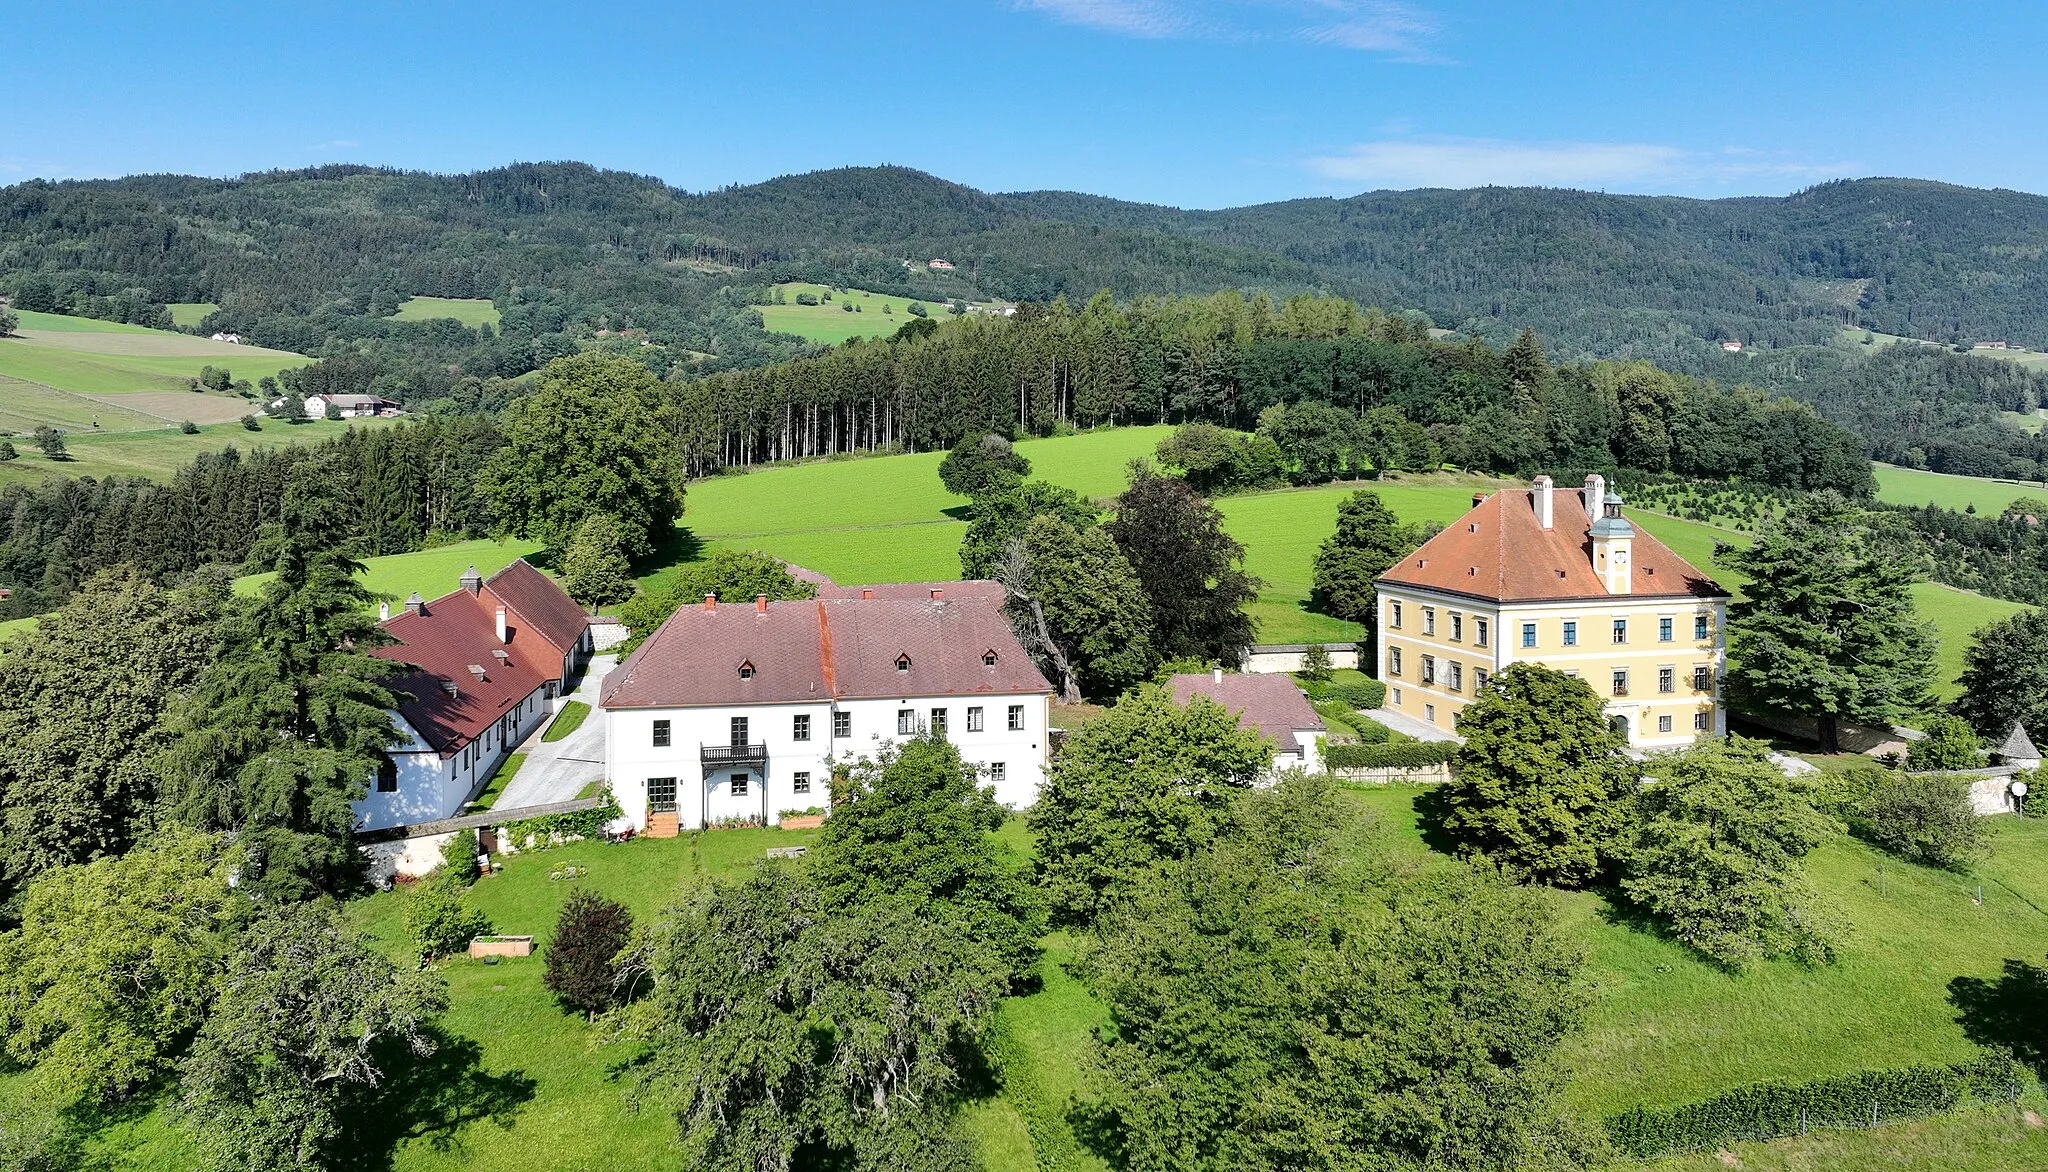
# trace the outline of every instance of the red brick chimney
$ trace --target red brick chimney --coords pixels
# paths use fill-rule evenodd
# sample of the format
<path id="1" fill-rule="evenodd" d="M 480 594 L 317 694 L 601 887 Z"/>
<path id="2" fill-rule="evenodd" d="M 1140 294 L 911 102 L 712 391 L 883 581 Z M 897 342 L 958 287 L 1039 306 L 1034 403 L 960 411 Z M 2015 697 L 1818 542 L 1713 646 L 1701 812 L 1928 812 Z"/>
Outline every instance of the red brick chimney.
<path id="1" fill-rule="evenodd" d="M 704 610 L 707 612 L 715 612 L 716 606 L 716 594 L 707 593 L 704 598 Z"/>
<path id="2" fill-rule="evenodd" d="M 756 594 L 755 601 L 755 609 L 757 614 L 766 615 L 768 608 L 768 601 L 766 593 Z"/>

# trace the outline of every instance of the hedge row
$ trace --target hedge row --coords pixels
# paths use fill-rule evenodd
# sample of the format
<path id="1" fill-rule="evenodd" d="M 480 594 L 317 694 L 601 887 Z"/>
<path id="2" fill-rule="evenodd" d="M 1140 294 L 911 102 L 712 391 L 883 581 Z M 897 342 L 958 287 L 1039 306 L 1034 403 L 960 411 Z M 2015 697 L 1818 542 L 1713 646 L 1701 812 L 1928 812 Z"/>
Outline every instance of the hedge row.
<path id="1" fill-rule="evenodd" d="M 1361 680 L 1335 682 L 1305 681 L 1300 685 L 1312 701 L 1334 700 L 1360 710 L 1378 708 L 1385 702 L 1386 685 L 1378 680 L 1366 678 Z"/>
<path id="2" fill-rule="evenodd" d="M 1704 1101 L 1666 1109 L 1637 1108 L 1605 1118 L 1605 1128 L 1617 1148 L 1645 1159 L 1675 1152 L 1717 1148 L 1733 1141 L 1775 1139 L 1817 1129 L 1859 1128 L 1951 1110 L 1968 1101 L 2005 1099 L 2017 1095 L 2023 1070 L 2009 1054 L 1988 1050 L 1972 1062 L 1948 1066 L 1920 1066 L 1868 1071 L 1804 1083 L 1764 1082 L 1742 1087 Z"/>
<path id="3" fill-rule="evenodd" d="M 1420 768 L 1444 764 L 1450 761 L 1457 748 L 1453 742 L 1399 742 L 1386 744 L 1328 745 L 1325 753 L 1329 768 L 1336 769 Z"/>

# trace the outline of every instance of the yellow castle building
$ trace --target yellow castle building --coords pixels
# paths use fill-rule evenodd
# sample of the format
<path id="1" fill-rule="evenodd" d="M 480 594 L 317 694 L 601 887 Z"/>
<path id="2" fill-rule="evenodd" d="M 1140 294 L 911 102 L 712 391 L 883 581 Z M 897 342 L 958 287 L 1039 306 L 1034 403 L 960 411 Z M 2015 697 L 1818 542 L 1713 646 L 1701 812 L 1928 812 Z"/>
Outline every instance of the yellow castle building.
<path id="1" fill-rule="evenodd" d="M 1725 710 L 1719 700 L 1725 665 L 1726 589 L 1621 516 L 1621 501 L 1596 474 L 1579 490 L 1556 490 L 1549 476 L 1538 476 L 1530 488 L 1476 496 L 1471 510 L 1378 579 L 1379 676 L 1388 687 L 1387 706 L 1412 718 L 1452 729 L 1460 710 L 1482 692 L 1491 676 L 1515 662 L 1536 662 L 1581 678 L 1606 700 L 1611 720 L 1632 746 L 1647 749 L 1675 747 L 1725 732 Z"/>

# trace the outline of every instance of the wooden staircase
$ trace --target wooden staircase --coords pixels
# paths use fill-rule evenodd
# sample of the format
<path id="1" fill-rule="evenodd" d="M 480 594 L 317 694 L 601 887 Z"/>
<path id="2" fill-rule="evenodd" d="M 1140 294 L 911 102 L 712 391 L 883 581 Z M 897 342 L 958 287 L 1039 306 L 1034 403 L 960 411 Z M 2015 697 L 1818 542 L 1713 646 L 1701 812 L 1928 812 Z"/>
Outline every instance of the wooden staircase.
<path id="1" fill-rule="evenodd" d="M 648 815 L 644 833 L 648 838 L 673 838 L 679 835 L 679 814 L 672 812 L 653 812 Z"/>

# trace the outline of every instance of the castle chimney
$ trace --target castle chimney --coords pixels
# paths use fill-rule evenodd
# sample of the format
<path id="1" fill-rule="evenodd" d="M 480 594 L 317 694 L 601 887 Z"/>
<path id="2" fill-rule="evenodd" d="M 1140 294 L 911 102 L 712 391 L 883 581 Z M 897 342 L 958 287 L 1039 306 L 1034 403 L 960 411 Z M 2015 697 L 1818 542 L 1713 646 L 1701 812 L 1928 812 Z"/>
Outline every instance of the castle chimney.
<path id="1" fill-rule="evenodd" d="M 1589 521 L 1597 521 L 1601 518 L 1606 489 L 1604 477 L 1596 473 L 1587 475 L 1583 496 L 1583 503 Z"/>
<path id="2" fill-rule="evenodd" d="M 861 595 L 862 600 L 872 600 L 874 596 L 874 590 L 867 588 L 863 588 Z"/>
<path id="3" fill-rule="evenodd" d="M 756 594 L 755 601 L 755 609 L 757 614 L 764 615 L 768 612 L 768 601 L 766 593 Z"/>
<path id="4" fill-rule="evenodd" d="M 1533 482 L 1534 488 L 1534 505 L 1537 521 L 1541 529 L 1548 530 L 1553 529 L 1553 480 L 1548 474 L 1536 476 Z"/>
<path id="5" fill-rule="evenodd" d="M 1475 492 L 1472 497 L 1472 506 L 1477 507 L 1484 504 L 1488 494 L 1481 492 Z"/>
<path id="6" fill-rule="evenodd" d="M 716 597 L 715 593 L 707 593 L 704 597 L 704 610 L 707 612 L 715 612 L 716 606 Z"/>
<path id="7" fill-rule="evenodd" d="M 1214 683 L 1221 684 L 1223 677 L 1223 670 L 1219 664 L 1213 670 L 1212 678 Z"/>
<path id="8" fill-rule="evenodd" d="M 459 579 L 460 588 L 473 597 L 479 596 L 482 583 L 482 576 L 472 564 Z"/>
<path id="9" fill-rule="evenodd" d="M 495 630 L 497 641 L 501 644 L 508 643 L 507 612 L 505 606 L 497 606 L 495 617 Z"/>
<path id="10" fill-rule="evenodd" d="M 425 601 L 416 590 L 408 596 L 404 603 L 406 613 L 413 615 L 421 615 L 425 613 Z"/>
<path id="11" fill-rule="evenodd" d="M 379 622 L 386 621 L 391 617 L 391 609 L 389 601 L 381 601 L 379 607 Z"/>

